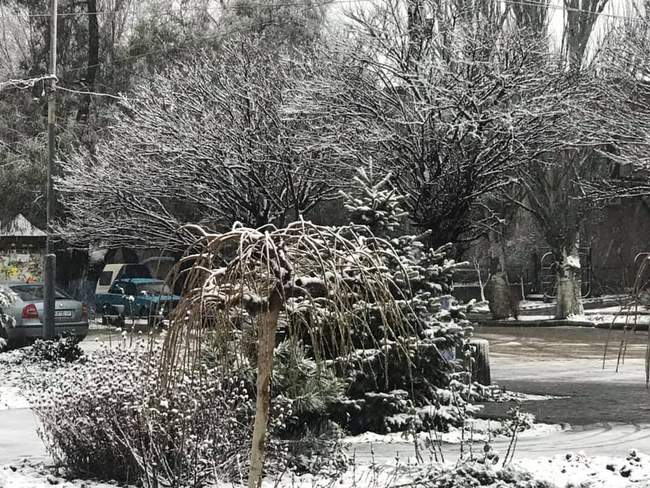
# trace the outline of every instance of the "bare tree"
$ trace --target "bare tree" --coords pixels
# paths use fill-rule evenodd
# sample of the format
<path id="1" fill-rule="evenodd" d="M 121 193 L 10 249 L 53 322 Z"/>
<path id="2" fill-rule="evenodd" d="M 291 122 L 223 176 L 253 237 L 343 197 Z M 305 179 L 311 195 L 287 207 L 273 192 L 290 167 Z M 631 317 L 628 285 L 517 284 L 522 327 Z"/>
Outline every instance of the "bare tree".
<path id="1" fill-rule="evenodd" d="M 324 75 L 315 75 L 305 80 L 287 111 L 288 119 L 308 121 L 319 130 L 308 133 L 314 144 L 332 150 L 342 161 L 368 167 L 371 157 L 376 170 L 392 173 L 395 185 L 405 197 L 404 204 L 415 226 L 432 231 L 432 245 L 466 242 L 485 234 L 492 223 L 492 214 L 482 212 L 485 198 L 511 184 L 517 169 L 555 147 L 562 148 L 562 136 L 556 124 L 558 117 L 570 118 L 570 107 L 564 101 L 567 91 L 563 70 L 548 56 L 547 40 L 524 30 L 503 27 L 509 12 L 500 9 L 498 2 L 486 2 L 473 10 L 461 2 L 449 2 L 386 0 L 374 8 L 352 13 L 352 31 L 343 48 L 329 58 Z"/>
<path id="2" fill-rule="evenodd" d="M 295 64 L 280 53 L 271 53 L 255 41 L 242 38 L 227 44 L 218 55 L 202 55 L 156 76 L 151 85 L 143 85 L 134 92 L 134 98 L 125 100 L 110 132 L 110 138 L 97 146 L 93 153 L 82 151 L 62 163 L 64 174 L 57 185 L 69 217 L 61 233 L 67 240 L 77 243 L 105 241 L 110 245 L 185 248 L 189 242 L 174 230 L 184 223 L 198 223 L 211 229 L 225 229 L 237 221 L 254 227 L 296 219 L 321 200 L 334 194 L 340 172 L 336 166 L 331 165 L 324 151 L 298 145 L 294 139 L 300 123 L 288 122 L 280 118 L 287 90 L 300 74 Z"/>
<path id="3" fill-rule="evenodd" d="M 565 23 L 563 31 L 563 48 L 564 54 L 571 69 L 580 69 L 585 57 L 585 52 L 599 15 L 601 14 L 608 3 L 608 0 L 564 0 L 565 14 Z"/>
<path id="4" fill-rule="evenodd" d="M 530 212 L 552 250 L 555 260 L 557 295 L 556 318 L 582 313 L 579 252 L 580 236 L 584 223 L 615 198 L 648 193 L 647 173 L 639 167 L 647 166 L 648 100 L 648 87 L 640 73 L 647 68 L 647 35 L 636 29 L 635 35 L 622 40 L 619 32 L 613 31 L 590 63 L 584 63 L 585 50 L 595 23 L 607 1 L 578 2 L 566 0 L 567 13 L 561 67 L 567 74 L 561 80 L 566 98 L 565 109 L 570 118 L 552 118 L 558 129 L 555 147 L 534 160 L 517 177 L 519 195 L 504 193 L 508 201 L 516 203 Z M 621 167 L 633 168 L 639 179 L 619 178 Z M 532 22 L 533 29 L 537 24 L 528 18 L 522 18 L 524 23 Z"/>

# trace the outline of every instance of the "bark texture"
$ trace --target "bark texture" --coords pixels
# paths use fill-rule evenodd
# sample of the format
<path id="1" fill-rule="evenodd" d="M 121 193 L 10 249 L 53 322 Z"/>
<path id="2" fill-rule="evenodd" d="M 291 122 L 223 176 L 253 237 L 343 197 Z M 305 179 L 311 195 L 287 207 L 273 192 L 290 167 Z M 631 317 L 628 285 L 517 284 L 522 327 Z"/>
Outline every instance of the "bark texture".
<path id="1" fill-rule="evenodd" d="M 271 393 L 271 379 L 273 363 L 273 357 L 278 318 L 282 303 L 280 295 L 276 291 L 271 297 L 268 310 L 260 316 L 258 339 L 257 374 L 257 394 L 255 420 L 252 440 L 251 457 L 248 486 L 250 488 L 260 488 L 263 476 L 263 468 L 265 459 L 266 435 L 269 417 Z"/>
<path id="2" fill-rule="evenodd" d="M 504 319 L 512 316 L 518 318 L 518 306 L 517 299 L 513 296 L 506 272 L 499 271 L 492 274 L 486 285 L 485 295 L 489 303 L 489 307 L 493 320 Z"/>
<path id="3" fill-rule="evenodd" d="M 565 319 L 571 316 L 583 314 L 584 311 L 581 298 L 581 284 L 580 261 L 577 242 L 570 250 L 563 249 L 561 253 L 561 260 L 558 264 L 556 275 L 557 289 L 556 319 Z"/>
<path id="4" fill-rule="evenodd" d="M 97 0 L 86 0 L 87 7 L 88 33 L 88 62 L 85 81 L 85 91 L 90 92 L 94 91 L 95 82 L 99 66 L 99 25 L 97 15 Z M 86 121 L 89 117 L 91 101 L 91 94 L 85 94 L 82 98 L 80 106 L 77 115 L 77 121 Z"/>
<path id="5" fill-rule="evenodd" d="M 469 342 L 474 349 L 473 355 L 474 363 L 472 369 L 472 380 L 486 386 L 491 385 L 491 378 L 489 354 L 489 341 L 482 339 L 473 339 Z"/>

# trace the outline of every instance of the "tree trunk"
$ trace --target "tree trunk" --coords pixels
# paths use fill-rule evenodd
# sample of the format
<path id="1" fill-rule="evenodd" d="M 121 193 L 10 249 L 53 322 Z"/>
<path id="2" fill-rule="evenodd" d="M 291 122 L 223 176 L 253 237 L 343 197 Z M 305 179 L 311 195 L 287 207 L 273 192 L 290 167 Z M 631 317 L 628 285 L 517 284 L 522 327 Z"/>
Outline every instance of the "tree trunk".
<path id="1" fill-rule="evenodd" d="M 99 26 L 97 16 L 97 0 L 86 0 L 88 19 L 88 63 L 86 72 L 85 87 L 85 91 L 90 92 L 94 90 L 96 75 L 97 75 L 99 60 Z M 82 96 L 81 103 L 77 115 L 77 121 L 87 121 L 90 111 L 91 95 L 86 94 Z"/>
<path id="2" fill-rule="evenodd" d="M 489 354 L 489 341 L 482 339 L 470 339 L 470 344 L 474 349 L 472 354 L 474 361 L 472 368 L 472 381 L 475 381 L 485 386 L 489 386 L 491 383 L 491 378 Z"/>
<path id="3" fill-rule="evenodd" d="M 269 416 L 271 393 L 271 380 L 277 323 L 282 302 L 279 293 L 275 292 L 270 297 L 268 310 L 259 317 L 258 341 L 257 370 L 257 390 L 255 419 L 252 441 L 248 488 L 260 488 L 262 481 L 263 469 L 265 458 L 266 435 Z"/>
<path id="4" fill-rule="evenodd" d="M 488 301 L 490 311 L 493 319 L 504 319 L 512 316 L 517 317 L 517 308 L 514 303 L 506 270 L 506 255 L 504 245 L 503 238 L 495 233 L 491 233 L 489 237 L 490 247 L 490 277 L 487 282 L 485 288 L 485 295 Z"/>
<path id="5" fill-rule="evenodd" d="M 578 250 L 578 243 L 576 242 L 568 251 L 565 247 L 561 252 L 561 260 L 558 264 L 556 272 L 557 294 L 556 319 L 565 319 L 574 315 L 581 315 L 584 311 L 582 304 L 581 297 L 580 260 Z"/>

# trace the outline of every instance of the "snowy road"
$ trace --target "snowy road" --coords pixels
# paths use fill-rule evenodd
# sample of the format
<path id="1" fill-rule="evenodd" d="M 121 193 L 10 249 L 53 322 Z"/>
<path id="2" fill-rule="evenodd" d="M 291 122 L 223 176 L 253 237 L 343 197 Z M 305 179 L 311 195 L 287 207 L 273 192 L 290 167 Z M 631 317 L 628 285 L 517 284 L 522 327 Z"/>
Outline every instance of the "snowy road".
<path id="1" fill-rule="evenodd" d="M 648 337 L 647 332 L 629 335 L 625 361 L 616 372 L 618 347 L 623 337 L 623 332 L 586 328 L 555 327 L 551 328 L 517 328 L 485 327 L 476 329 L 476 336 L 490 340 L 492 380 L 510 390 L 541 395 L 550 395 L 560 397 L 552 400 L 526 402 L 522 409 L 534 414 L 539 421 L 549 423 L 570 423 L 572 430 L 552 433 L 543 437 L 520 439 L 517 444 L 517 458 L 529 458 L 554 455 L 558 453 L 582 451 L 589 455 L 626 455 L 631 447 L 650 454 L 650 392 L 645 385 L 644 355 Z M 376 462 L 394 461 L 397 455 L 404 460 L 415 455 L 412 444 L 402 442 L 389 444 L 375 444 L 361 443 L 348 446 L 358 459 L 369 462 L 374 458 Z M 511 404 L 486 404 L 481 416 L 489 418 L 504 416 Z M 444 444 L 444 452 L 447 459 L 456 459 L 460 453 L 458 445 Z M 508 440 L 492 443 L 498 453 L 506 453 Z M 609 344 L 605 366 L 603 370 L 603 351 L 609 335 Z"/>

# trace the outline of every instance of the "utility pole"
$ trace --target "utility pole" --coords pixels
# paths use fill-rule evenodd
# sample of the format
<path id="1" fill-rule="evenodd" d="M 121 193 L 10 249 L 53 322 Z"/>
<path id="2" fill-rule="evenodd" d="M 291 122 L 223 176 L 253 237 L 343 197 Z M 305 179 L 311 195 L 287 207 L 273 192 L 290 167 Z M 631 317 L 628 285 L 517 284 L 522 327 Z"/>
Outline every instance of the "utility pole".
<path id="1" fill-rule="evenodd" d="M 43 337 L 47 339 L 53 339 L 55 335 L 55 280 L 56 256 L 52 253 L 51 230 L 55 202 L 52 177 L 54 162 L 56 155 L 55 127 L 56 121 L 56 94 L 57 42 L 57 18 L 58 0 L 50 0 L 50 40 L 49 67 L 50 85 L 48 92 L 48 118 L 47 122 L 48 134 L 48 154 L 46 200 L 46 248 L 44 266 L 44 314 Z"/>

